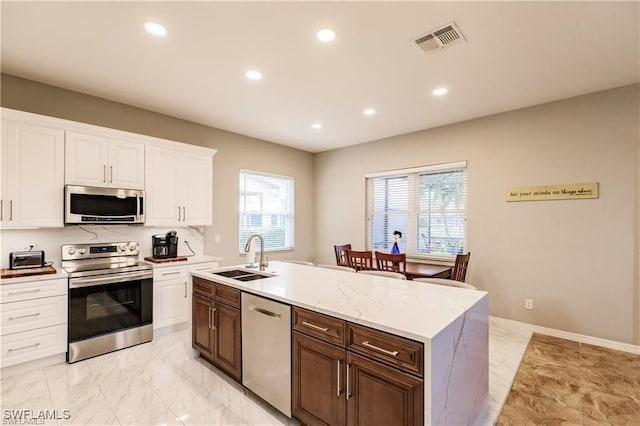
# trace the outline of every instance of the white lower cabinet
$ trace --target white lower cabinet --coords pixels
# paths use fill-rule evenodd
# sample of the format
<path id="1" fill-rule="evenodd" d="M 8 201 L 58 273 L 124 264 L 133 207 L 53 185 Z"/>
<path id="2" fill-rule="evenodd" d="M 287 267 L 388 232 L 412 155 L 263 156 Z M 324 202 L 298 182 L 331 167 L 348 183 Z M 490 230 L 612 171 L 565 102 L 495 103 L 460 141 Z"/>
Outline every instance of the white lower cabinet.
<path id="1" fill-rule="evenodd" d="M 188 289 L 188 267 L 185 265 L 183 266 L 162 267 L 154 268 L 154 285 L 153 328 L 156 329 L 188 321 L 188 297 L 187 293 Z"/>
<path id="2" fill-rule="evenodd" d="M 154 330 L 169 326 L 183 323 L 187 324 L 190 319 L 192 282 L 190 272 L 218 268 L 218 262 L 207 262 L 189 265 L 169 266 L 154 265 L 153 276 L 154 274 L 154 285 L 153 326 Z"/>
<path id="3" fill-rule="evenodd" d="M 67 280 L 62 278 L 48 280 L 24 281 L 13 284 L 2 284 L 2 303 L 0 303 L 0 328 L 2 337 L 0 343 L 0 367 L 5 367 L 67 352 L 67 317 L 68 297 Z"/>

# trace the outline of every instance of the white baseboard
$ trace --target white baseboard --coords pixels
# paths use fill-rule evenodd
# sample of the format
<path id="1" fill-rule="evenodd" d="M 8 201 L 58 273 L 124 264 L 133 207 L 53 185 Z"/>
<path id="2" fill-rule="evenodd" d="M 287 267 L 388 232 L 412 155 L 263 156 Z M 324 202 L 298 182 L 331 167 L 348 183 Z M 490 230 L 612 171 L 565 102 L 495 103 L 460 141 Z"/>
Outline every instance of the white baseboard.
<path id="1" fill-rule="evenodd" d="M 565 339 L 612 349 L 636 354 L 640 354 L 640 346 L 631 344 L 614 341 L 580 334 L 531 324 L 507 319 L 492 316 L 491 319 L 496 321 L 514 325 L 538 333 Z"/>
<path id="2" fill-rule="evenodd" d="M 10 366 L 4 367 L 0 370 L 0 377 L 4 378 L 17 375 L 23 375 L 27 373 L 53 365 L 67 362 L 66 361 L 66 353 L 62 353 L 38 359 Z"/>

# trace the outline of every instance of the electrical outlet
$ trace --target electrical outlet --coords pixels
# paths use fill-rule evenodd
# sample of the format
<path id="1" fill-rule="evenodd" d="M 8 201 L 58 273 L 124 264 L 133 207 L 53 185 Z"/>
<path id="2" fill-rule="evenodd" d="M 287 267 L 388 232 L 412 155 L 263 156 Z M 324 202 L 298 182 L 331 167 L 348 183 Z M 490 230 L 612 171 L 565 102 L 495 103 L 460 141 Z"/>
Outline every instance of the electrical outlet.
<path id="1" fill-rule="evenodd" d="M 533 300 L 531 299 L 525 299 L 525 309 L 529 310 L 533 310 L 534 309 L 533 304 Z"/>
<path id="2" fill-rule="evenodd" d="M 214 242 L 216 243 L 220 243 L 221 239 L 220 234 L 215 234 L 214 237 Z"/>

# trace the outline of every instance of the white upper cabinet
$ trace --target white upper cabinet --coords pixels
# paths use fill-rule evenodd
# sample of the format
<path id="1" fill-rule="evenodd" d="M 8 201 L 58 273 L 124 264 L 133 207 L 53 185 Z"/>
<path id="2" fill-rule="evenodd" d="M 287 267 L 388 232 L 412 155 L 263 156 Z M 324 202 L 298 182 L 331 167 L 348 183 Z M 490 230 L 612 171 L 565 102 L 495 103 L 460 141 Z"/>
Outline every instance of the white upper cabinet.
<path id="1" fill-rule="evenodd" d="M 144 189 L 144 143 L 120 140 L 98 135 L 68 131 L 66 135 L 66 142 L 65 183 L 69 184 L 99 187 L 108 187 L 132 189 Z"/>
<path id="2" fill-rule="evenodd" d="M 213 151 L 203 153 L 169 149 L 162 147 L 147 146 L 145 171 L 147 207 L 145 224 L 153 226 L 203 226 L 212 224 L 212 165 Z"/>
<path id="3" fill-rule="evenodd" d="M 1 151 L 2 179 L 0 202 L 0 223 L 3 229 L 30 227 L 63 227 L 64 157 L 64 130 L 50 127 L 2 120 L 2 147 Z"/>

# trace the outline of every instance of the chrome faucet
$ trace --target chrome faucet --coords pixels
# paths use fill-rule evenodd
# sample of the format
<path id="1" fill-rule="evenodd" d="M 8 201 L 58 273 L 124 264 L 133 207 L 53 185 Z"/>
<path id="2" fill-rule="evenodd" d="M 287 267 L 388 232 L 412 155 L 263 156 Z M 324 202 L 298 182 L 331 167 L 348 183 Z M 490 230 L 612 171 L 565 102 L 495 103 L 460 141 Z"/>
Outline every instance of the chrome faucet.
<path id="1" fill-rule="evenodd" d="M 262 235 L 258 234 L 251 234 L 248 238 L 244 250 L 245 253 L 249 252 L 251 242 L 256 237 L 260 239 L 261 246 L 260 249 L 259 270 L 264 271 L 268 265 L 268 262 L 265 261 L 264 252 L 264 240 Z"/>

